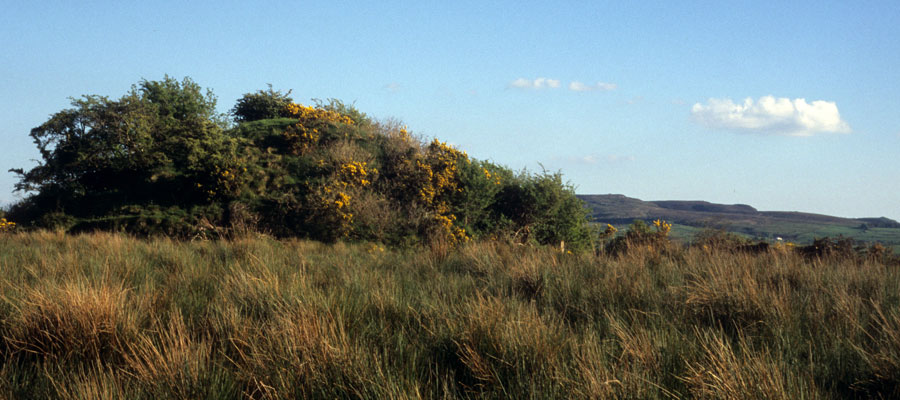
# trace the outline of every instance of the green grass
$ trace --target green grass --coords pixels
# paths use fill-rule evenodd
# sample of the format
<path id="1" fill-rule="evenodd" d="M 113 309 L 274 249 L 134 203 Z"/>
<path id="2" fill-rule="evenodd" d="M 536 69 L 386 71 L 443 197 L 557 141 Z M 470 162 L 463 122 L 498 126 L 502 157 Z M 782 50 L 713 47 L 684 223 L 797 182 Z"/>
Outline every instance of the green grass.
<path id="1" fill-rule="evenodd" d="M 372 244 L 324 244 L 296 240 L 278 241 L 262 237 L 220 241 L 179 242 L 166 239 L 141 240 L 114 234 L 67 235 L 41 232 L 0 236 L 0 398 L 660 398 L 894 398 L 900 394 L 900 268 L 895 261 L 804 258 L 790 251 L 753 255 L 669 246 L 635 249 L 617 258 L 602 254 L 560 254 L 556 249 L 483 242 L 451 250 L 437 246 L 430 249 L 386 250 Z"/>
<path id="2" fill-rule="evenodd" d="M 866 230 L 838 225 L 785 223 L 780 225 L 766 227 L 764 233 L 769 238 L 779 236 L 799 244 L 808 244 L 818 238 L 830 237 L 835 238 L 839 236 L 850 238 L 861 243 L 880 243 L 895 250 L 900 252 L 900 229 L 894 228 L 870 228 Z"/>

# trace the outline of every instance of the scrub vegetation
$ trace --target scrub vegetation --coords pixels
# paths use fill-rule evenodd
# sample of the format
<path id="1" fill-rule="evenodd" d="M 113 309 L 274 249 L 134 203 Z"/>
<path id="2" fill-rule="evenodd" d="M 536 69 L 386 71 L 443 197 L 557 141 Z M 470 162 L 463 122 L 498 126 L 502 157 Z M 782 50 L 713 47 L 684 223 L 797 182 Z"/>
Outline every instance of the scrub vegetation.
<path id="1" fill-rule="evenodd" d="M 187 78 L 181 81 L 168 77 L 161 81 L 141 81 L 119 100 L 90 95 L 72 100 L 72 108 L 60 111 L 30 133 L 43 158 L 35 168 L 12 170 L 21 177 L 16 187 L 28 197 L 8 208 L 6 218 L 22 226 L 80 232 L 100 230 L 186 238 L 222 238 L 248 231 L 323 241 L 367 241 L 396 246 L 439 244 L 450 247 L 472 239 L 510 237 L 521 243 L 554 244 L 565 242 L 572 249 L 587 247 L 589 240 L 585 207 L 559 173 L 515 172 L 487 161 L 477 160 L 437 139 L 423 140 L 398 122 L 374 120 L 353 107 L 336 100 L 314 101 L 313 105 L 298 104 L 286 93 L 270 89 L 244 95 L 226 116 L 215 113 L 216 96 Z"/>

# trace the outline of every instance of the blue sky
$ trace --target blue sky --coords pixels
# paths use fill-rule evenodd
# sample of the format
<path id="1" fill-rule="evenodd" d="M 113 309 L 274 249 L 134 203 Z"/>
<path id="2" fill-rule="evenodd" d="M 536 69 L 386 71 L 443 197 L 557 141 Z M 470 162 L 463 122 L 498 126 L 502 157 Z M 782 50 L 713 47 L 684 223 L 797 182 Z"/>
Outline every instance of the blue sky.
<path id="1" fill-rule="evenodd" d="M 239 2 L 21 2 L 4 0 L 0 19 L 0 135 L 6 148 L 0 153 L 0 170 L 33 166 L 38 154 L 27 133 L 82 93 L 120 97 L 138 80 L 188 76 L 217 95 L 221 112 L 227 111 L 242 94 L 266 88 L 290 89 L 295 100 L 338 98 L 375 117 L 400 119 L 416 133 L 450 142 L 473 156 L 518 169 L 561 171 L 580 193 L 619 193 L 647 200 L 678 199 L 750 204 L 762 210 L 796 210 L 852 217 L 885 216 L 900 220 L 900 111 L 900 1 L 735 2 L 531 2 L 527 1 Z M 14 175 L 0 172 L 0 203 L 14 202 Z"/>

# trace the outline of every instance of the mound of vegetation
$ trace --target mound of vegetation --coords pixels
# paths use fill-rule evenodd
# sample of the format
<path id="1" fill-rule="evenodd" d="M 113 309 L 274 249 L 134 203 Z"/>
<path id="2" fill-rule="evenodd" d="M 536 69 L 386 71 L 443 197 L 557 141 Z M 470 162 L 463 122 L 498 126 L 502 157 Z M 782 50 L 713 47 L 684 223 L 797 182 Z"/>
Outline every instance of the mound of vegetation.
<path id="1" fill-rule="evenodd" d="M 261 231 L 280 237 L 301 237 L 324 241 L 361 240 L 401 245 L 425 242 L 454 244 L 478 237 L 507 237 L 521 242 L 560 243 L 576 247 L 588 244 L 585 209 L 558 173 L 516 173 L 490 162 L 477 160 L 439 140 L 423 141 L 400 124 L 374 120 L 353 107 L 334 100 L 301 106 L 285 93 L 270 89 L 244 95 L 227 116 L 215 112 L 216 98 L 188 78 L 181 81 L 168 77 L 160 81 L 141 81 L 119 99 L 91 95 L 72 100 L 72 108 L 62 110 L 30 132 L 43 158 L 32 170 L 12 170 L 21 177 L 16 189 L 30 195 L 7 211 L 7 218 L 22 225 L 74 231 L 115 230 L 138 234 L 162 234 L 179 237 L 222 236 L 244 231 Z"/>

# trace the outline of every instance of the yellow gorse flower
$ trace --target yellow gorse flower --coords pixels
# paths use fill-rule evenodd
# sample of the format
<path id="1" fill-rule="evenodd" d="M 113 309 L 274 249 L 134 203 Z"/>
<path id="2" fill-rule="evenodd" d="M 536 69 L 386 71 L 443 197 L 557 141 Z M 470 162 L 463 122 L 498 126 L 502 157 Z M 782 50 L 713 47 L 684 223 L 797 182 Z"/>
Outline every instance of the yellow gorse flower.
<path id="1" fill-rule="evenodd" d="M 469 158 L 466 154 L 443 142 L 434 139 L 428 146 L 423 157 L 416 158 L 409 179 L 410 184 L 408 188 L 418 202 L 434 213 L 433 219 L 442 232 L 455 244 L 469 240 L 467 233 L 459 224 L 456 216 L 451 212 L 450 203 L 450 195 L 463 191 L 460 174 L 460 163 L 470 163 Z M 487 169 L 482 169 L 487 176 L 491 173 Z"/>
<path id="2" fill-rule="evenodd" d="M 367 186 L 372 182 L 367 178 L 371 175 L 377 173 L 377 169 L 373 168 L 367 169 L 368 165 L 367 162 L 362 162 L 352 161 L 341 165 L 338 173 L 339 175 L 339 181 L 344 185 L 354 185 Z"/>
<path id="3" fill-rule="evenodd" d="M 334 230 L 342 236 L 348 236 L 352 230 L 352 223 L 354 218 L 351 194 L 354 193 L 353 189 L 370 185 L 377 177 L 378 172 L 376 168 L 370 167 L 366 161 L 355 161 L 339 162 L 331 166 L 327 160 L 319 158 L 316 164 L 321 168 L 327 168 L 333 172 L 327 184 L 318 187 L 313 192 L 313 197 L 316 207 L 322 218 L 334 226 Z"/>
<path id="4" fill-rule="evenodd" d="M 495 185 L 499 185 L 501 184 L 500 180 L 500 176 L 495 174 L 491 174 L 491 172 L 484 168 L 482 168 L 482 170 L 485 176 L 488 180 L 492 180 Z"/>
<path id="5" fill-rule="evenodd" d="M 664 236 L 668 234 L 671 230 L 672 225 L 663 220 L 658 219 L 654 221 L 653 220 L 653 224 L 656 228 L 658 233 Z"/>
<path id="6" fill-rule="evenodd" d="M 599 233 L 599 237 L 603 239 L 613 238 L 618 230 L 612 225 L 607 223 L 606 225 L 606 229 L 603 231 Z"/>
<path id="7" fill-rule="evenodd" d="M 338 199 L 334 201 L 334 203 L 339 209 L 346 207 L 349 204 L 350 200 L 350 196 L 340 191 L 337 195 Z"/>
<path id="8" fill-rule="evenodd" d="M 292 103 L 285 107 L 285 111 L 293 118 L 300 120 L 283 133 L 284 137 L 291 143 L 292 151 L 298 154 L 304 153 L 319 144 L 321 136 L 320 129 L 326 129 L 327 127 L 341 124 L 346 125 L 353 125 L 354 121 L 350 118 L 340 113 L 310 106 L 304 106 L 300 104 Z"/>
<path id="9" fill-rule="evenodd" d="M 337 112 L 322 109 L 310 106 L 306 106 L 296 103 L 292 103 L 286 106 L 286 110 L 291 117 L 301 119 L 301 123 L 307 120 L 317 120 L 326 122 L 347 124 L 350 125 L 355 122 L 350 118 Z"/>
<path id="10" fill-rule="evenodd" d="M 5 218 L 0 218 L 0 232 L 13 230 L 15 228 L 16 224 L 15 222 L 9 221 Z"/>

